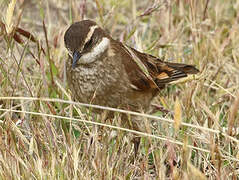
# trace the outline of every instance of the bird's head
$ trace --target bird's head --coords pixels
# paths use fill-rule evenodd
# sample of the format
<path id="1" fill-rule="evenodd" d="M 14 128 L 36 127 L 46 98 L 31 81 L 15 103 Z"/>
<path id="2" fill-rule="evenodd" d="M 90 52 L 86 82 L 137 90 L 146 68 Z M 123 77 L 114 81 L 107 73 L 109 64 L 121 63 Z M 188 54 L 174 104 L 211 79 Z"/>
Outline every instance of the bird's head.
<path id="1" fill-rule="evenodd" d="M 82 64 L 89 64 L 95 61 L 108 49 L 110 42 L 109 36 L 94 22 L 90 20 L 82 20 L 84 21 L 77 22 L 73 24 L 69 27 L 65 33 L 64 38 L 65 46 L 67 49 L 71 58 L 73 59 L 72 68 L 75 68 L 77 65 Z"/>

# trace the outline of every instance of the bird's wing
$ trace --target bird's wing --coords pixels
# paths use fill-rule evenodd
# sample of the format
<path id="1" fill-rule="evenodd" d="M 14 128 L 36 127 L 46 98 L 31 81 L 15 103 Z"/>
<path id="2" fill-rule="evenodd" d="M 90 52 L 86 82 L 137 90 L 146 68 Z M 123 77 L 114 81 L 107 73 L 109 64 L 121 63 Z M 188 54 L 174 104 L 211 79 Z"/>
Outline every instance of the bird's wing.
<path id="1" fill-rule="evenodd" d="M 187 77 L 187 74 L 195 74 L 199 72 L 194 66 L 189 65 L 185 64 L 173 63 L 165 62 L 151 55 L 139 52 L 133 48 L 127 46 L 122 44 L 117 44 L 122 48 L 120 54 L 122 57 L 122 61 L 125 67 L 126 71 L 133 86 L 137 87 L 137 89 L 141 90 L 145 90 L 153 88 L 164 88 L 166 84 L 184 77 Z"/>

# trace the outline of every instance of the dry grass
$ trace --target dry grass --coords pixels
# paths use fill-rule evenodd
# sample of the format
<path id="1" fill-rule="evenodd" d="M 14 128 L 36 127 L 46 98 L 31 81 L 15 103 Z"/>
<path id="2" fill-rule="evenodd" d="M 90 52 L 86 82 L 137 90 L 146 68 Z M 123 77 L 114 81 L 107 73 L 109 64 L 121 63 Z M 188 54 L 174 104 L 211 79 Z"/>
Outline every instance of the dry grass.
<path id="1" fill-rule="evenodd" d="M 0 164 L 0 179 L 148 179 L 237 179 L 239 175 L 239 132 L 238 128 L 239 112 L 239 48 L 239 26 L 238 22 L 239 3 L 235 0 L 222 1 L 196 0 L 169 1 L 157 0 L 148 2 L 137 0 L 97 0 L 93 1 L 33 0 L 0 0 L 1 29 L 0 34 Z M 124 42 L 140 50 L 170 61 L 194 64 L 200 69 L 201 73 L 198 78 L 191 78 L 185 83 L 173 84 L 159 94 L 154 103 L 156 110 L 153 115 L 142 114 L 109 108 L 104 112 L 115 111 L 115 117 L 110 120 L 102 120 L 105 114 L 97 115 L 91 112 L 91 108 L 103 108 L 73 102 L 66 82 L 64 64 L 67 59 L 67 53 L 64 47 L 63 38 L 65 30 L 70 24 L 83 18 L 92 19 L 111 33 L 114 38 Z M 140 116 L 146 132 L 138 132 L 125 128 L 120 121 L 121 113 Z M 134 149 L 131 141 L 133 134 L 139 134 L 142 138 L 138 156 L 134 160 Z"/>

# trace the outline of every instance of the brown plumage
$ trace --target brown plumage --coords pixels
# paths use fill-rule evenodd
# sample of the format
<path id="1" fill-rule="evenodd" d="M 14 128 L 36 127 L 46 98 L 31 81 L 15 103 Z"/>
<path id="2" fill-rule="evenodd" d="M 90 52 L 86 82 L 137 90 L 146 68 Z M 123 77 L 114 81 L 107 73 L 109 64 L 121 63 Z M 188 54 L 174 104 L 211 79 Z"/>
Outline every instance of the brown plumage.
<path id="1" fill-rule="evenodd" d="M 147 111 L 149 107 L 151 100 L 156 96 L 160 89 L 164 88 L 167 83 L 187 76 L 187 74 L 194 74 L 199 72 L 194 66 L 183 64 L 165 62 L 154 56 L 140 52 L 117 41 L 111 38 L 104 30 L 97 26 L 95 22 L 87 20 L 72 24 L 66 32 L 64 38 L 66 47 L 69 51 L 71 61 L 67 61 L 67 75 L 69 86 L 72 91 L 73 95 L 77 101 L 111 107 L 127 109 L 137 111 Z"/>
<path id="2" fill-rule="evenodd" d="M 80 102 L 130 110 L 144 112 L 148 111 L 151 101 L 166 84 L 186 76 L 189 74 L 195 74 L 199 72 L 194 66 L 183 64 L 165 62 L 154 56 L 140 52 L 115 40 L 102 29 L 94 22 L 89 20 L 84 20 L 71 25 L 66 32 L 64 37 L 65 45 L 68 50 L 70 59 L 66 63 L 67 80 L 70 88 L 75 99 Z M 137 122 L 137 117 L 132 117 L 133 121 L 129 123 L 127 116 L 123 116 L 123 121 L 129 124 L 132 124 L 135 130 L 142 130 Z M 134 139 L 135 147 L 135 152 L 137 152 L 139 142 L 139 138 Z"/>

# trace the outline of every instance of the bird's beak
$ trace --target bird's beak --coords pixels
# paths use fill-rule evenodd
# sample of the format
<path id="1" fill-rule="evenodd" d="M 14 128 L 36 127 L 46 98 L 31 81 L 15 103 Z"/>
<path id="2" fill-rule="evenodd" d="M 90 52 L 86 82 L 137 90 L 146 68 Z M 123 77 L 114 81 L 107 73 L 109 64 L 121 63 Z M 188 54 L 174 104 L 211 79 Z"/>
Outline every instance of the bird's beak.
<path id="1" fill-rule="evenodd" d="M 78 61 L 82 55 L 79 51 L 74 51 L 73 55 L 73 59 L 72 68 L 74 69 L 75 68 Z"/>

